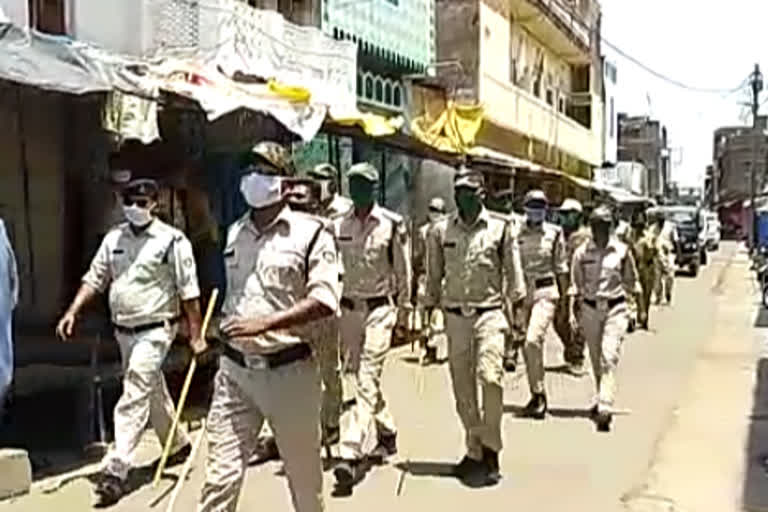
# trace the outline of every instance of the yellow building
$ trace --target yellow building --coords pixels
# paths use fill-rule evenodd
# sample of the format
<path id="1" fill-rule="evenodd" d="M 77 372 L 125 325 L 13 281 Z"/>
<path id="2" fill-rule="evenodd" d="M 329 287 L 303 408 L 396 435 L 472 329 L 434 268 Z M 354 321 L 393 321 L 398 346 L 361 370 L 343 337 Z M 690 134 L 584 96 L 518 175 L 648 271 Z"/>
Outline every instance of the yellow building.
<path id="1" fill-rule="evenodd" d="M 440 0 L 437 9 L 437 72 L 441 82 L 460 98 L 479 101 L 485 106 L 485 119 L 475 144 L 575 176 L 589 179 L 593 168 L 600 166 L 603 160 L 602 136 L 603 122 L 602 79 L 600 55 L 600 7 L 596 0 Z"/>

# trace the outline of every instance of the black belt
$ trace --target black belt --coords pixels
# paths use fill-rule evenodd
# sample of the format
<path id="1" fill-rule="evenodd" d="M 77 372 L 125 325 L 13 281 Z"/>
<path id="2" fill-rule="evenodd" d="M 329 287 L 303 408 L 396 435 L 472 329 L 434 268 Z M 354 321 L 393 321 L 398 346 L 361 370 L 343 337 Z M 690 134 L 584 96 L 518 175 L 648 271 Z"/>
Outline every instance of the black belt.
<path id="1" fill-rule="evenodd" d="M 537 289 L 551 286 L 555 284 L 555 278 L 550 276 L 549 277 L 539 278 L 541 279 L 536 279 L 534 282 L 534 287 Z"/>
<path id="2" fill-rule="evenodd" d="M 395 303 L 389 296 L 383 296 L 381 297 L 377 297 L 365 299 L 361 299 L 361 301 L 365 302 L 369 311 L 373 310 L 379 307 Z M 356 301 L 352 299 L 346 297 L 342 297 L 340 301 L 340 306 L 345 309 L 354 310 L 355 308 Z"/>
<path id="3" fill-rule="evenodd" d="M 299 361 L 307 359 L 311 356 L 312 352 L 308 343 L 298 343 L 274 353 L 254 356 L 263 360 L 266 368 L 273 369 Z M 228 344 L 223 343 L 223 355 L 225 356 L 241 367 L 247 368 L 247 356 L 242 352 L 234 348 Z"/>
<path id="4" fill-rule="evenodd" d="M 499 306 L 493 306 L 491 307 L 478 307 L 468 308 L 468 310 L 464 310 L 460 307 L 452 307 L 444 308 L 446 312 L 450 313 L 454 315 L 463 316 L 471 316 L 475 314 L 479 316 L 485 313 L 497 310 L 502 308 Z"/>
<path id="5" fill-rule="evenodd" d="M 612 299 L 608 299 L 606 302 L 609 309 L 611 309 L 625 302 L 626 302 L 626 298 L 623 296 Z M 595 310 L 597 308 L 598 302 L 594 300 L 584 298 L 583 302 Z"/>
<path id="6" fill-rule="evenodd" d="M 175 325 L 179 321 L 180 317 L 176 317 L 163 321 L 154 322 L 131 327 L 124 326 L 118 325 L 114 325 L 115 330 L 121 333 L 126 334 L 130 334 L 134 335 L 143 332 L 158 328 L 164 327 L 167 323 L 171 325 Z"/>

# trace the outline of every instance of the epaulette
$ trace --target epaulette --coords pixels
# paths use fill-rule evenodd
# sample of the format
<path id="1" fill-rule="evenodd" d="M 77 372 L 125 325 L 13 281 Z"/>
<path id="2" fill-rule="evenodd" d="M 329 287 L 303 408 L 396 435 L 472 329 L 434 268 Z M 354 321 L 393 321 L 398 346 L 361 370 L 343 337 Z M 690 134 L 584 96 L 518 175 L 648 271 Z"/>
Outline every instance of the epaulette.
<path id="1" fill-rule="evenodd" d="M 404 218 L 400 215 L 392 211 L 382 207 L 381 206 L 380 211 L 384 217 L 396 224 L 404 224 Z"/>

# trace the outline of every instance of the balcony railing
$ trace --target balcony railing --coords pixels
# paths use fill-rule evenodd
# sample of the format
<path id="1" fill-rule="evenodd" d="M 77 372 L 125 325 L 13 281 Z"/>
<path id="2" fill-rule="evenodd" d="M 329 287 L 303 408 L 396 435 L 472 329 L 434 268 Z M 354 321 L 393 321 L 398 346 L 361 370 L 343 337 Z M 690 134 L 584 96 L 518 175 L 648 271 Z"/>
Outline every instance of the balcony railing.
<path id="1" fill-rule="evenodd" d="M 565 0 L 536 0 L 536 3 L 553 14 L 562 23 L 571 31 L 572 35 L 576 37 L 583 45 L 589 47 L 590 43 L 590 39 L 589 20 L 583 18 L 586 17 L 576 12 L 575 6 L 568 6 L 564 4 Z"/>
<path id="2" fill-rule="evenodd" d="M 506 81 L 500 80 L 485 71 L 481 85 L 481 101 L 487 105 L 494 105 L 493 109 L 488 109 L 486 116 L 498 125 L 518 132 L 567 152 L 585 162 L 595 165 L 601 164 L 601 138 L 599 129 L 589 129 L 567 116 L 561 113 L 554 107 Z M 599 101 L 595 100 L 592 107 L 592 120 L 601 119 L 602 112 Z M 594 122 L 592 127 L 599 128 L 600 122 Z"/>

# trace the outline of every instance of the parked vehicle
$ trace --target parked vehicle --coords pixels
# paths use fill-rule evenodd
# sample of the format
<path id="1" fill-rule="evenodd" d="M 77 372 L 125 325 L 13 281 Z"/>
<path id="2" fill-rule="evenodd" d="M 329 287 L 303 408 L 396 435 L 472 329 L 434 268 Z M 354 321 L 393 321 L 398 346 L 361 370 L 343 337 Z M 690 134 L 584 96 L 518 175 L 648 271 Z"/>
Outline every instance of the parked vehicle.
<path id="1" fill-rule="evenodd" d="M 718 250 L 721 238 L 721 224 L 716 213 L 712 212 L 707 212 L 704 214 L 706 219 L 705 240 L 707 250 L 712 251 Z"/>

